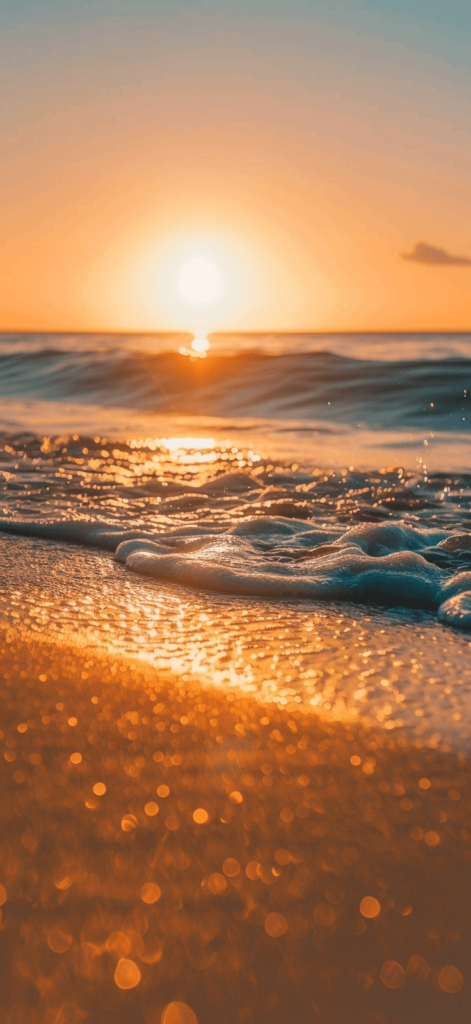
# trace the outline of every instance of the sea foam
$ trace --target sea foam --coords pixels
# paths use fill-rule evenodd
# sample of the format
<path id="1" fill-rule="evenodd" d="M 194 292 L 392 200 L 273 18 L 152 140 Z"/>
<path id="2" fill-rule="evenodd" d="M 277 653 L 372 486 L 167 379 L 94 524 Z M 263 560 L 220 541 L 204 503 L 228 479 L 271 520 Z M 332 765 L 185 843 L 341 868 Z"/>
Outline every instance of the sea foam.
<path id="1" fill-rule="evenodd" d="M 215 525 L 186 524 L 175 528 L 152 531 L 125 529 L 104 522 L 79 519 L 48 521 L 0 520 L 0 529 L 32 536 L 89 545 L 114 551 L 116 559 L 132 571 L 155 579 L 213 592 L 250 597 L 318 600 L 334 600 L 437 609 L 440 620 L 463 629 L 471 628 L 471 572 L 452 573 L 434 563 L 435 552 L 448 549 L 459 536 L 442 529 L 419 528 L 401 521 L 359 524 L 345 531 L 339 523 L 321 527 L 312 521 L 262 515 L 247 518 L 225 529 Z"/>

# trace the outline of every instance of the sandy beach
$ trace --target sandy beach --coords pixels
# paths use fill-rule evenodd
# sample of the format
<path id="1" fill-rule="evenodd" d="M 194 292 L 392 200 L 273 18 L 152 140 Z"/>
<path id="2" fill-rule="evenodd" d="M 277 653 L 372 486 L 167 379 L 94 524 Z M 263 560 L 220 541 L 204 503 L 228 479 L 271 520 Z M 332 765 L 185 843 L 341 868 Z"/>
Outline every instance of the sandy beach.
<path id="1" fill-rule="evenodd" d="M 381 731 L 323 720 L 295 704 L 263 706 L 253 697 L 187 680 L 133 659 L 113 657 L 101 650 L 48 642 L 4 626 L 1 638 L 2 692 L 5 709 L 2 730 L 1 878 L 2 1022 L 67 1024 L 84 1020 L 100 1024 L 159 1024 L 163 1014 L 170 1024 L 333 1022 L 371 1024 L 379 1022 L 462 1024 L 471 1010 L 469 987 L 464 983 L 469 955 L 471 833 L 469 764 L 464 754 L 445 753 Z"/>

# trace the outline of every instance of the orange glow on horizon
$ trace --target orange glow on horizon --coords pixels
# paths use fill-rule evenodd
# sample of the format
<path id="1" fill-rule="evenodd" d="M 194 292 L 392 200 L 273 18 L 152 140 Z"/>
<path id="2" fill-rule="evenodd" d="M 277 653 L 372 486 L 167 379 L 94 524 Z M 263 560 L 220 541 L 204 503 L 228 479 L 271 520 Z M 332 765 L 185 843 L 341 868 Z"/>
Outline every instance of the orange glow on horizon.
<path id="1" fill-rule="evenodd" d="M 373 25 L 364 34 L 324 24 L 320 13 L 279 18 L 264 6 L 263 18 L 241 9 L 218 18 L 181 11 L 178 3 L 173 11 L 131 20 L 134 44 L 130 46 L 122 22 L 108 10 L 87 35 L 61 22 L 49 37 L 20 18 L 3 67 L 10 100 L 0 116 L 7 143 L 0 173 L 0 189 L 4 199 L 0 256 L 0 330 L 63 331 L 191 331 L 201 337 L 212 331 L 259 331 L 470 330 L 469 266 L 431 266 L 400 257 L 415 250 L 419 242 L 469 256 L 465 228 L 469 204 L 467 144 L 468 100 L 448 65 L 408 43 L 410 25 L 401 45 Z M 179 293 L 177 281 L 189 259 L 211 260 L 216 270 L 209 304 L 201 303 L 188 280 Z M 65 57 L 51 67 L 51 51 Z M 368 76 L 370 102 L 365 96 L 365 68 Z"/>

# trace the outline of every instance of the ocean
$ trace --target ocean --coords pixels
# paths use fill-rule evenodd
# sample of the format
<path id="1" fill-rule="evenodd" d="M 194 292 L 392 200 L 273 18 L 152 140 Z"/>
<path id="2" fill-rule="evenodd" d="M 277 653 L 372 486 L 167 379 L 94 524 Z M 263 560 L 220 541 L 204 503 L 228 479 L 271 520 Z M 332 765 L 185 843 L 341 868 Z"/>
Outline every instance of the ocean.
<path id="1" fill-rule="evenodd" d="M 471 745 L 471 334 L 215 334 L 192 349 L 192 334 L 9 334 L 0 335 L 0 620 L 3 638 L 6 800 L 3 823 L 4 917 L 14 951 L 24 939 L 26 953 L 16 954 L 19 1021 L 151 1024 L 307 1022 L 464 1022 L 470 1008 L 466 965 L 470 840 L 468 758 Z M 36 980 L 55 973 L 34 960 L 44 933 L 60 983 L 48 987 Z M 37 1015 L 21 977 L 40 992 Z M 345 998 L 334 993 L 343 976 L 349 979 Z"/>

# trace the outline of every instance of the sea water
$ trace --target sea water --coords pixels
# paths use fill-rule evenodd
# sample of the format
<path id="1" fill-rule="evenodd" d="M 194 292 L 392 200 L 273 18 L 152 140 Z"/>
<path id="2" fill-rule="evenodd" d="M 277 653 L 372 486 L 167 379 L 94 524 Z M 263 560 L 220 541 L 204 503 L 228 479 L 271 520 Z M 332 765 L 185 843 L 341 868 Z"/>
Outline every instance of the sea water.
<path id="1" fill-rule="evenodd" d="M 463 747 L 469 740 L 471 592 L 469 393 L 471 386 L 471 335 L 214 335 L 204 359 L 192 352 L 189 338 L 182 335 L 15 335 L 0 338 L 0 374 L 2 439 L 0 516 L 5 616 L 67 635 L 94 635 L 115 648 L 222 684 L 237 682 L 273 702 L 295 698 L 317 713 L 359 717 Z M 320 649 L 329 651 L 340 621 L 347 641 L 358 632 L 367 651 L 359 686 L 357 668 L 342 648 L 341 659 L 354 666 L 321 667 Z M 281 650 L 268 622 L 286 623 L 291 641 Z M 132 594 L 140 627 L 136 632 L 121 609 Z M 243 636 L 235 642 L 242 616 L 252 624 L 250 651 Z M 167 609 L 187 625 L 169 639 Z M 426 656 L 422 647 L 452 650 L 454 660 Z M 223 621 L 225 642 L 214 640 Z M 389 650 L 388 672 L 381 650 Z"/>

